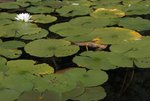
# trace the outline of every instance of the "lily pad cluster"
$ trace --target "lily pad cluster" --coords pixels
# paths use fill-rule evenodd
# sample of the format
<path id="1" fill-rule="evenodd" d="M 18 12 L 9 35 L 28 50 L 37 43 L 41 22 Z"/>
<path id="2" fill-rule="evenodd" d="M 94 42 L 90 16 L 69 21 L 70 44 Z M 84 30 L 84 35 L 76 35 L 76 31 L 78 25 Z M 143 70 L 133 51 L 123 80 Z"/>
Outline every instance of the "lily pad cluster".
<path id="1" fill-rule="evenodd" d="M 56 0 L 17 0 L 14 2 L 0 3 L 0 76 L 0 101 L 65 101 L 69 99 L 76 101 L 97 101 L 103 99 L 107 95 L 103 85 L 110 78 L 106 71 L 119 68 L 150 68 L 150 48 L 148 47 L 150 44 L 150 37 L 141 34 L 150 30 L 150 23 L 149 19 L 150 9 L 150 4 L 149 0 L 76 0 L 64 0 L 60 1 Z M 30 21 L 16 20 L 16 15 L 21 13 L 22 14 L 26 13 L 31 17 Z"/>

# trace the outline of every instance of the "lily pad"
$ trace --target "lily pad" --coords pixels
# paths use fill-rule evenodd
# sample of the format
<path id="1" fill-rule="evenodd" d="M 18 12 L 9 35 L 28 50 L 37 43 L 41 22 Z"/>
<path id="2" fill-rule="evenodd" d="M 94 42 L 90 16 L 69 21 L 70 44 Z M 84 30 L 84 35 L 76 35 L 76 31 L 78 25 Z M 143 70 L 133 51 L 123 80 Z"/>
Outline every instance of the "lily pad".
<path id="1" fill-rule="evenodd" d="M 56 17 L 49 15 L 33 15 L 32 18 L 34 22 L 39 23 L 50 23 L 56 21 L 58 19 Z"/>
<path id="2" fill-rule="evenodd" d="M 55 10 L 49 7 L 41 6 L 37 6 L 35 7 L 31 7 L 27 8 L 27 11 L 31 13 L 50 13 L 54 11 Z"/>
<path id="3" fill-rule="evenodd" d="M 16 48 L 20 48 L 25 46 L 25 43 L 20 41 L 7 41 L 5 42 L 1 42 L 0 45 L 0 55 L 3 56 L 7 57 L 8 58 L 18 58 L 22 53 L 22 51 Z"/>
<path id="4" fill-rule="evenodd" d="M 23 75 L 28 73 L 36 75 L 42 75 L 54 73 L 54 69 L 50 66 L 49 65 L 44 63 L 42 64 L 36 64 L 36 62 L 32 60 L 12 60 L 7 62 L 8 69 L 7 74 L 18 74 Z"/>
<path id="5" fill-rule="evenodd" d="M 150 44 L 149 40 L 144 40 L 143 38 L 140 40 L 130 42 L 126 42 L 121 44 L 112 45 L 110 48 L 110 49 L 112 52 L 124 54 L 126 56 L 132 58 L 140 58 L 149 57 L 150 55 L 150 51 L 149 53 L 150 49 L 149 47 L 146 47 Z"/>
<path id="6" fill-rule="evenodd" d="M 54 25 L 49 27 L 49 30 L 60 35 L 64 37 L 69 36 L 75 36 L 80 35 L 87 34 L 93 30 L 94 29 L 88 28 L 89 29 L 85 28 L 80 27 L 82 26 L 73 25 L 67 22 L 63 23 L 56 24 Z"/>
<path id="7" fill-rule="evenodd" d="M 98 18 L 117 18 L 125 16 L 125 13 L 122 11 L 118 9 L 111 9 L 103 8 L 99 8 L 97 9 L 89 15 L 93 16 L 91 17 Z"/>
<path id="8" fill-rule="evenodd" d="M 74 89 L 75 87 L 76 89 L 76 84 L 77 84 L 75 80 L 65 75 L 61 74 L 52 74 L 50 75 L 44 76 L 44 79 L 47 80 L 48 84 L 49 82 L 49 87 L 46 89 L 50 90 L 62 93 L 67 92 Z"/>
<path id="9" fill-rule="evenodd" d="M 150 14 L 150 2 L 148 1 L 142 1 L 144 2 L 140 2 L 132 4 L 127 8 L 126 9 L 125 13 L 126 11 L 126 15 L 137 15 Z"/>
<path id="10" fill-rule="evenodd" d="M 142 68 L 150 68 L 150 57 L 146 57 L 144 58 L 138 58 L 134 60 L 134 64 L 135 63 L 137 67 Z"/>
<path id="11" fill-rule="evenodd" d="M 77 65 L 88 68 L 89 69 L 95 70 L 102 69 L 104 70 L 115 69 L 119 67 L 133 67 L 133 60 L 130 58 L 122 54 L 119 54 L 111 52 L 97 51 L 98 52 L 89 51 L 88 52 L 84 52 L 79 55 L 81 56 L 77 56 L 73 59 L 73 63 L 74 61 Z"/>
<path id="12" fill-rule="evenodd" d="M 83 28 L 98 28 L 103 27 L 110 26 L 114 24 L 115 19 L 103 18 L 95 18 L 88 16 L 84 17 L 78 17 L 71 20 L 68 22 L 72 25 L 81 26 Z"/>
<path id="13" fill-rule="evenodd" d="M 92 11 L 89 7 L 83 6 L 69 5 L 68 6 L 64 6 L 61 8 L 56 10 L 56 12 L 60 14 L 60 16 L 71 17 L 81 15 L 86 15 L 90 13 Z"/>
<path id="14" fill-rule="evenodd" d="M 13 20 L 15 18 L 16 14 L 9 13 L 5 12 L 1 12 L 0 15 L 0 19 L 6 19 L 4 20 L 9 19 Z"/>
<path id="15" fill-rule="evenodd" d="M 5 72 L 7 68 L 6 67 L 7 58 L 6 60 L 5 58 L 0 56 L 0 72 Z"/>
<path id="16" fill-rule="evenodd" d="M 119 22 L 119 26 L 123 26 L 123 27 L 135 30 L 140 31 L 149 30 L 150 28 L 150 21 L 145 19 L 139 18 L 141 17 L 133 18 L 125 17 L 127 18 L 121 18 Z"/>
<path id="17" fill-rule="evenodd" d="M 24 91 L 28 91 L 32 90 L 33 86 L 33 83 L 28 79 L 26 78 L 30 78 L 32 77 L 27 75 L 25 76 L 16 75 L 12 75 L 10 76 L 4 77 L 3 81 L 0 82 L 1 84 L 2 87 L 3 85 L 3 89 L 11 89 L 18 92 L 18 93 L 22 93 Z M 19 84 L 18 82 L 19 80 Z"/>
<path id="18" fill-rule="evenodd" d="M 102 84 L 107 81 L 108 77 L 108 76 L 104 71 L 98 70 L 90 70 L 86 71 L 85 69 L 81 68 L 74 68 L 76 69 L 72 69 L 66 72 L 65 71 L 65 75 L 66 75 L 71 78 L 77 81 L 78 82 L 82 83 L 80 84 L 83 85 L 85 87 L 97 86 Z M 95 78 L 95 77 L 99 77 L 100 78 Z"/>
<path id="19" fill-rule="evenodd" d="M 49 33 L 47 30 L 43 29 L 42 28 L 40 32 L 36 34 L 26 35 L 22 36 L 21 39 L 29 40 L 33 40 L 42 38 L 47 36 Z"/>
<path id="20" fill-rule="evenodd" d="M 86 88 L 84 93 L 82 95 L 72 98 L 73 100 L 80 101 L 97 101 L 104 98 L 106 96 L 106 92 L 105 92 L 104 88 L 103 88 L 100 86 L 96 87 L 94 87 Z"/>
<path id="21" fill-rule="evenodd" d="M 5 90 L 0 90 L 0 101 L 13 101 L 17 99 L 19 96 L 21 94 L 16 91 L 12 89 L 3 89 Z"/>
<path id="22" fill-rule="evenodd" d="M 101 39 L 104 44 L 117 44 L 125 41 L 140 40 L 141 36 L 139 33 L 133 30 L 123 28 L 115 27 L 111 27 L 107 28 L 96 28 L 92 33 L 91 31 L 90 36 L 95 36 L 95 38 L 97 37 Z"/>
<path id="23" fill-rule="evenodd" d="M 25 46 L 25 50 L 28 54 L 39 57 L 50 57 L 54 56 L 59 57 L 63 57 L 67 56 L 72 55 L 78 52 L 79 48 L 78 46 L 72 45 L 71 44 L 69 41 L 67 41 L 60 39 L 38 39 L 40 40 L 36 40 L 29 43 Z"/>
<path id="24" fill-rule="evenodd" d="M 38 25 L 30 23 L 21 22 L 17 21 L 19 22 L 15 22 L 11 24 L 3 26 L 0 27 L 0 37 L 6 37 L 4 38 L 13 37 L 21 37 L 25 35 L 31 35 L 40 33 L 41 30 L 42 29 L 36 26 Z"/>
<path id="25" fill-rule="evenodd" d="M 6 3 L 0 3 L 0 8 L 3 9 L 18 9 L 19 7 L 19 5 L 15 2 L 10 2 Z"/>

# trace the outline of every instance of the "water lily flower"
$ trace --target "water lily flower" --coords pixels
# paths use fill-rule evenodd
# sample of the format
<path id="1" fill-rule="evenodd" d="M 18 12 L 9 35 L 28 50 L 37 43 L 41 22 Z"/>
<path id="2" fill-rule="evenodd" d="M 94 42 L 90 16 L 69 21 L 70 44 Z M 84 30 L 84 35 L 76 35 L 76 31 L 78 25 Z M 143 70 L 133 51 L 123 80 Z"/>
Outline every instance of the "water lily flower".
<path id="1" fill-rule="evenodd" d="M 80 4 L 78 3 L 72 3 L 72 5 L 76 5 L 76 6 Z"/>
<path id="2" fill-rule="evenodd" d="M 30 20 L 32 16 L 28 13 L 20 13 L 22 14 L 17 14 L 17 16 L 15 18 L 16 20 L 21 21 L 27 22 L 31 22 L 33 20 Z"/>

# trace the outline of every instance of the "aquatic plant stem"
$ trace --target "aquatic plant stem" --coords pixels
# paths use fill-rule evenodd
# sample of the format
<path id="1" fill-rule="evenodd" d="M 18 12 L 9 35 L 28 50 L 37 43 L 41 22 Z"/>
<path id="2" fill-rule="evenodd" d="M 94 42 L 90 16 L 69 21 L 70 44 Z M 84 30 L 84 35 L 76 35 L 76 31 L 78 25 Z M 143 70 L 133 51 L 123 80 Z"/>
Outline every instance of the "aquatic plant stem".
<path id="1" fill-rule="evenodd" d="M 52 58 L 52 61 L 55 66 L 56 71 L 58 68 L 59 70 L 59 66 L 56 61 L 56 57 L 54 55 Z"/>

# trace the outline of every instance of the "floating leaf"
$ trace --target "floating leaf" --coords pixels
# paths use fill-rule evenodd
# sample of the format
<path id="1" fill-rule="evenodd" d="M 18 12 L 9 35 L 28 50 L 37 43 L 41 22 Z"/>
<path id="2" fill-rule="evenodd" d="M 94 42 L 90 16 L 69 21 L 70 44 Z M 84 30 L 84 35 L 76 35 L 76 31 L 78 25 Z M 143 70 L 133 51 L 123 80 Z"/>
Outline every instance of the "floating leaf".
<path id="1" fill-rule="evenodd" d="M 103 40 L 101 41 L 105 44 L 116 44 L 126 41 L 138 40 L 142 37 L 141 36 L 138 32 L 128 29 L 116 27 L 111 27 L 107 28 L 97 28 L 92 32 L 91 32 L 90 36 L 94 36 L 99 38 Z"/>
<path id="2" fill-rule="evenodd" d="M 73 68 L 75 69 L 71 69 L 66 72 L 65 71 L 65 75 L 66 75 L 71 78 L 77 80 L 75 81 L 79 82 L 85 87 L 97 86 L 102 84 L 107 81 L 108 77 L 108 76 L 104 71 L 98 70 L 90 70 L 86 71 L 85 69 L 81 68 Z M 93 78 L 95 77 L 100 77 L 98 78 Z"/>
<path id="3" fill-rule="evenodd" d="M 126 11 L 126 15 L 137 15 L 150 14 L 150 2 L 148 1 L 142 1 L 144 2 L 140 2 L 132 4 L 127 8 L 125 9 Z"/>
<path id="4" fill-rule="evenodd" d="M 36 7 L 31 7 L 27 8 L 27 11 L 31 13 L 49 13 L 53 12 L 54 9 L 53 9 L 49 7 L 42 6 L 38 6 Z"/>
<path id="5" fill-rule="evenodd" d="M 132 58 L 142 58 L 150 56 L 150 51 L 149 53 L 150 49 L 150 48 L 146 47 L 150 44 L 149 40 L 144 40 L 143 38 L 140 40 L 129 42 L 125 42 L 121 44 L 112 45 L 110 48 L 111 51 L 117 53 L 121 53 L 122 55 L 122 53 L 126 56 Z"/>
<path id="6" fill-rule="evenodd" d="M 8 58 L 18 58 L 22 53 L 22 51 L 16 48 L 20 48 L 25 46 L 25 43 L 20 41 L 7 41 L 5 42 L 0 43 L 0 55 L 4 56 Z"/>
<path id="7" fill-rule="evenodd" d="M 138 58 L 134 60 L 134 64 L 135 63 L 137 67 L 142 68 L 150 68 L 150 58 L 148 57 L 144 57 L 146 58 Z"/>
<path id="8" fill-rule="evenodd" d="M 84 101 L 97 101 L 104 98 L 106 96 L 106 92 L 105 92 L 104 88 L 103 88 L 100 86 L 96 87 L 94 87 L 86 88 L 84 93 L 82 95 L 72 98 L 73 100 Z"/>
<path id="9" fill-rule="evenodd" d="M 34 21 L 34 22 L 39 23 L 50 23 L 56 21 L 58 19 L 56 17 L 49 15 L 33 15 L 32 18 Z"/>
<path id="10" fill-rule="evenodd" d="M 123 11 L 116 9 L 109 9 L 103 8 L 99 8 L 97 9 L 89 15 L 93 16 L 91 17 L 98 18 L 116 18 L 125 16 L 125 13 Z"/>
<path id="11" fill-rule="evenodd" d="M 36 34 L 26 35 L 22 36 L 21 39 L 29 40 L 33 40 L 42 38 L 47 36 L 49 33 L 47 30 L 43 29 L 42 28 L 40 32 Z"/>
<path id="12" fill-rule="evenodd" d="M 95 18 L 87 16 L 85 17 L 78 17 L 73 19 L 68 22 L 73 25 L 80 26 L 83 28 L 83 27 L 86 28 L 97 28 L 109 26 L 114 24 L 114 20 L 116 19 L 102 18 Z"/>
<path id="13" fill-rule="evenodd" d="M 83 6 L 69 5 L 68 6 L 64 6 L 61 8 L 56 10 L 56 12 L 60 14 L 60 16 L 64 16 L 67 17 L 81 15 L 86 15 L 90 13 L 92 11 L 89 7 Z"/>
<path id="14" fill-rule="evenodd" d="M 0 56 L 0 72 L 5 72 L 7 70 L 6 65 L 7 60 L 3 57 Z"/>
<path id="15" fill-rule="evenodd" d="M 32 90 L 33 86 L 32 82 L 28 79 L 26 78 L 31 78 L 32 76 L 25 75 L 25 76 L 16 75 L 12 75 L 10 76 L 4 77 L 3 81 L 0 82 L 3 87 L 3 88 L 8 89 L 13 89 L 13 90 L 18 92 L 21 93 L 24 91 L 27 91 Z"/>
<path id="16" fill-rule="evenodd" d="M 47 64 L 43 63 L 44 64 L 36 64 L 36 62 L 32 60 L 11 60 L 13 61 L 8 61 L 7 63 L 8 69 L 7 73 L 10 74 L 18 74 L 23 75 L 27 73 L 36 74 L 34 75 L 39 75 L 50 74 L 54 72 L 54 69 Z"/>
<path id="17" fill-rule="evenodd" d="M 127 18 L 121 18 L 119 22 L 119 26 L 123 26 L 123 27 L 135 30 L 139 31 L 148 30 L 150 29 L 150 21 L 145 19 L 139 18 L 141 17 L 133 18 L 125 17 Z"/>
<path id="18" fill-rule="evenodd" d="M 108 60 L 108 58 L 105 58 L 108 56 L 108 52 L 102 52 L 96 51 L 98 52 L 87 51 L 89 52 L 84 52 L 79 55 L 81 56 L 77 56 L 73 59 L 73 63 L 74 62 L 78 65 L 83 67 L 87 67 L 86 68 L 95 70 L 102 69 L 107 70 L 111 69 L 115 69 L 116 67 L 116 66 L 111 64 Z"/>
<path id="19" fill-rule="evenodd" d="M 77 51 L 78 53 L 79 48 L 78 46 L 72 45 L 71 44 L 69 41 L 67 41 L 60 39 L 38 39 L 40 40 L 36 40 L 29 43 L 25 46 L 25 51 L 31 55 L 39 57 L 50 57 L 54 56 L 59 57 L 63 57 L 75 54 Z"/>
<path id="20" fill-rule="evenodd" d="M 19 5 L 15 2 L 10 2 L 6 3 L 0 3 L 0 8 L 3 9 L 18 9 L 19 7 Z"/>
<path id="21" fill-rule="evenodd" d="M 16 14 L 9 13 L 5 12 L 1 12 L 0 15 L 0 19 L 6 19 L 4 20 L 8 19 L 12 19 L 13 20 L 15 18 Z M 10 20 L 10 22 L 11 22 L 11 21 Z"/>
<path id="22" fill-rule="evenodd" d="M 0 101 L 13 101 L 17 99 L 19 96 L 21 94 L 16 91 L 12 89 L 2 89 L 4 90 L 0 90 Z"/>
<path id="23" fill-rule="evenodd" d="M 19 101 L 40 101 L 42 99 L 41 94 L 40 92 L 34 91 L 26 91 L 28 92 L 23 92 L 23 95 L 22 93 L 18 100 Z"/>
<path id="24" fill-rule="evenodd" d="M 15 22 L 11 24 L 3 26 L 0 27 L 0 37 L 7 37 L 5 38 L 10 37 L 21 37 L 25 35 L 30 35 L 37 34 L 41 32 L 41 28 L 37 27 L 37 25 L 35 24 L 29 23 L 21 22 L 17 21 L 19 22 Z"/>
<path id="25" fill-rule="evenodd" d="M 67 92 L 74 89 L 75 87 L 76 89 L 76 84 L 77 84 L 75 80 L 65 75 L 59 74 L 53 74 L 45 76 L 44 75 L 44 79 L 47 80 L 48 84 L 49 82 L 49 87 L 46 89 L 56 91 L 62 93 Z"/>

